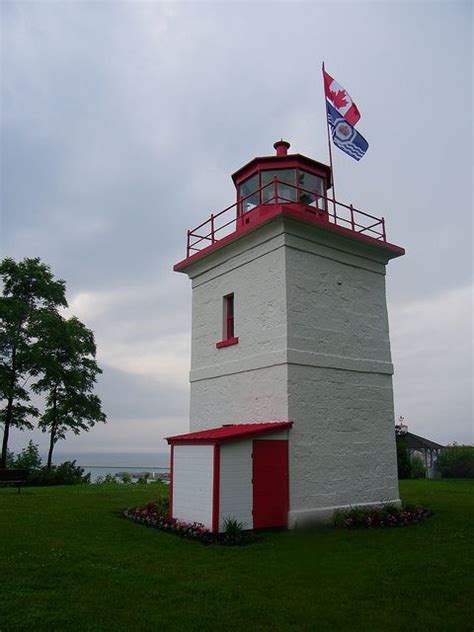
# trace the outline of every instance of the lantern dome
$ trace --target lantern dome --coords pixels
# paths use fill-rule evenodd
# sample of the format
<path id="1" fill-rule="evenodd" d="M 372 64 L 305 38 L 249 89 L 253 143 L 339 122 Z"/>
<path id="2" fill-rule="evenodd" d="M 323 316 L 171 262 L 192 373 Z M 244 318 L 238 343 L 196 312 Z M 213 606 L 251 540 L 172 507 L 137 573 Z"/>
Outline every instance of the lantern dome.
<path id="1" fill-rule="evenodd" d="M 331 170 L 329 166 L 300 154 L 288 154 L 290 143 L 282 139 L 273 144 L 276 151 L 275 156 L 256 157 L 235 172 L 232 177 L 237 190 L 237 197 L 240 213 L 245 213 L 262 204 L 281 203 L 298 203 L 326 210 L 326 192 L 331 186 Z M 276 180 L 278 181 L 275 188 L 271 184 Z"/>

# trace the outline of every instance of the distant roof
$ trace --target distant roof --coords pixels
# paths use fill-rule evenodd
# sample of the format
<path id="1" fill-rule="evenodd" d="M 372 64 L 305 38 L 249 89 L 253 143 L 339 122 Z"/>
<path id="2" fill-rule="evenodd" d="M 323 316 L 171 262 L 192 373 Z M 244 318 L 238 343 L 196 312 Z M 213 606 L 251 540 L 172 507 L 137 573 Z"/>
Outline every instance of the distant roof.
<path id="1" fill-rule="evenodd" d="M 263 422 L 261 423 L 237 424 L 231 424 L 223 426 L 175 436 L 165 437 L 169 444 L 182 443 L 217 443 L 233 441 L 266 433 L 291 428 L 294 422 Z"/>
<path id="2" fill-rule="evenodd" d="M 436 449 L 440 449 L 446 446 L 444 446 L 428 439 L 419 436 L 409 432 L 406 433 L 406 439 L 407 447 L 413 449 L 421 448 Z"/>

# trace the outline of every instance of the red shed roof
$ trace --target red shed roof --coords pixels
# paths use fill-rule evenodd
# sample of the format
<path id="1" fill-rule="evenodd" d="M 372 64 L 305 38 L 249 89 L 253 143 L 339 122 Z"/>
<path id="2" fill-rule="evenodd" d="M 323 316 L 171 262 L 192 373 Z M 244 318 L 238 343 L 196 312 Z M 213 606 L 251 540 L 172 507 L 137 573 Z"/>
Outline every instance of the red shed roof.
<path id="1" fill-rule="evenodd" d="M 218 443 L 232 441 L 270 432 L 291 428 L 294 422 L 264 422 L 260 423 L 232 424 L 223 426 L 175 436 L 165 437 L 169 444 L 190 443 Z"/>

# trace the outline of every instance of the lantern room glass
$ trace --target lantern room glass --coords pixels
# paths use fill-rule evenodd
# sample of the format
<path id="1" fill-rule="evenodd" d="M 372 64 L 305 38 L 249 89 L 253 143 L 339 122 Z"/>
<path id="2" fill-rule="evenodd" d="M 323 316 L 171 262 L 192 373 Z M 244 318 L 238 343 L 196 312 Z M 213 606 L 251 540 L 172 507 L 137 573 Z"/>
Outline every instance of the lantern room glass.
<path id="1" fill-rule="evenodd" d="M 296 169 L 282 169 L 278 170 L 261 171 L 262 200 L 262 204 L 275 203 L 275 190 L 273 184 L 276 177 L 278 181 L 277 188 L 278 203 L 288 203 L 296 201 Z"/>
<path id="2" fill-rule="evenodd" d="M 247 179 L 240 185 L 239 190 L 241 202 L 241 213 L 245 213 L 250 211 L 254 208 L 259 205 L 259 173 L 256 174 Z"/>
<path id="3" fill-rule="evenodd" d="M 310 206 L 316 206 L 316 196 L 318 199 L 317 207 L 326 211 L 326 204 L 324 186 L 324 182 L 322 178 L 303 170 L 298 170 L 298 201 L 303 204 Z"/>
<path id="4" fill-rule="evenodd" d="M 240 213 L 247 213 L 260 204 L 275 204 L 275 193 L 274 180 L 277 179 L 277 203 L 282 204 L 296 202 L 326 210 L 325 189 L 324 179 L 310 172 L 297 168 L 291 169 L 263 170 L 255 174 L 239 185 Z"/>

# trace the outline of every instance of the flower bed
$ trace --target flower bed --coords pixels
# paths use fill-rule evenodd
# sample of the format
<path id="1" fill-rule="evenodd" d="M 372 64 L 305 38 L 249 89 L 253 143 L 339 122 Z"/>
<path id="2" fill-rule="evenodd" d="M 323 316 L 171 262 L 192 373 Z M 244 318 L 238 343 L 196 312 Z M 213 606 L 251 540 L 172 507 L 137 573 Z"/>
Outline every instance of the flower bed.
<path id="1" fill-rule="evenodd" d="M 221 533 L 217 534 L 213 533 L 203 525 L 199 523 L 188 523 L 174 519 L 169 516 L 169 503 L 163 501 L 163 499 L 159 499 L 158 501 L 149 503 L 142 507 L 137 507 L 126 509 L 121 515 L 123 517 L 133 521 L 165 532 L 172 533 L 185 538 L 199 541 L 206 544 L 241 545 L 251 543 L 257 539 L 255 534 L 250 531 L 237 530 L 231 533 Z"/>
<path id="2" fill-rule="evenodd" d="M 188 523 L 170 518 L 169 513 L 165 511 L 161 511 L 159 506 L 156 502 L 152 502 L 142 507 L 137 507 L 126 509 L 122 515 L 126 518 L 138 523 L 142 524 L 164 531 L 173 533 L 189 539 L 194 539 L 202 541 L 212 540 L 212 534 L 204 525 L 197 523 Z"/>
<path id="3" fill-rule="evenodd" d="M 353 529 L 358 528 L 375 528 L 402 527 L 417 524 L 431 515 L 430 511 L 424 507 L 407 505 L 400 508 L 393 505 L 388 505 L 382 508 L 361 508 L 355 507 L 345 511 L 337 511 L 334 517 L 334 526 Z"/>

